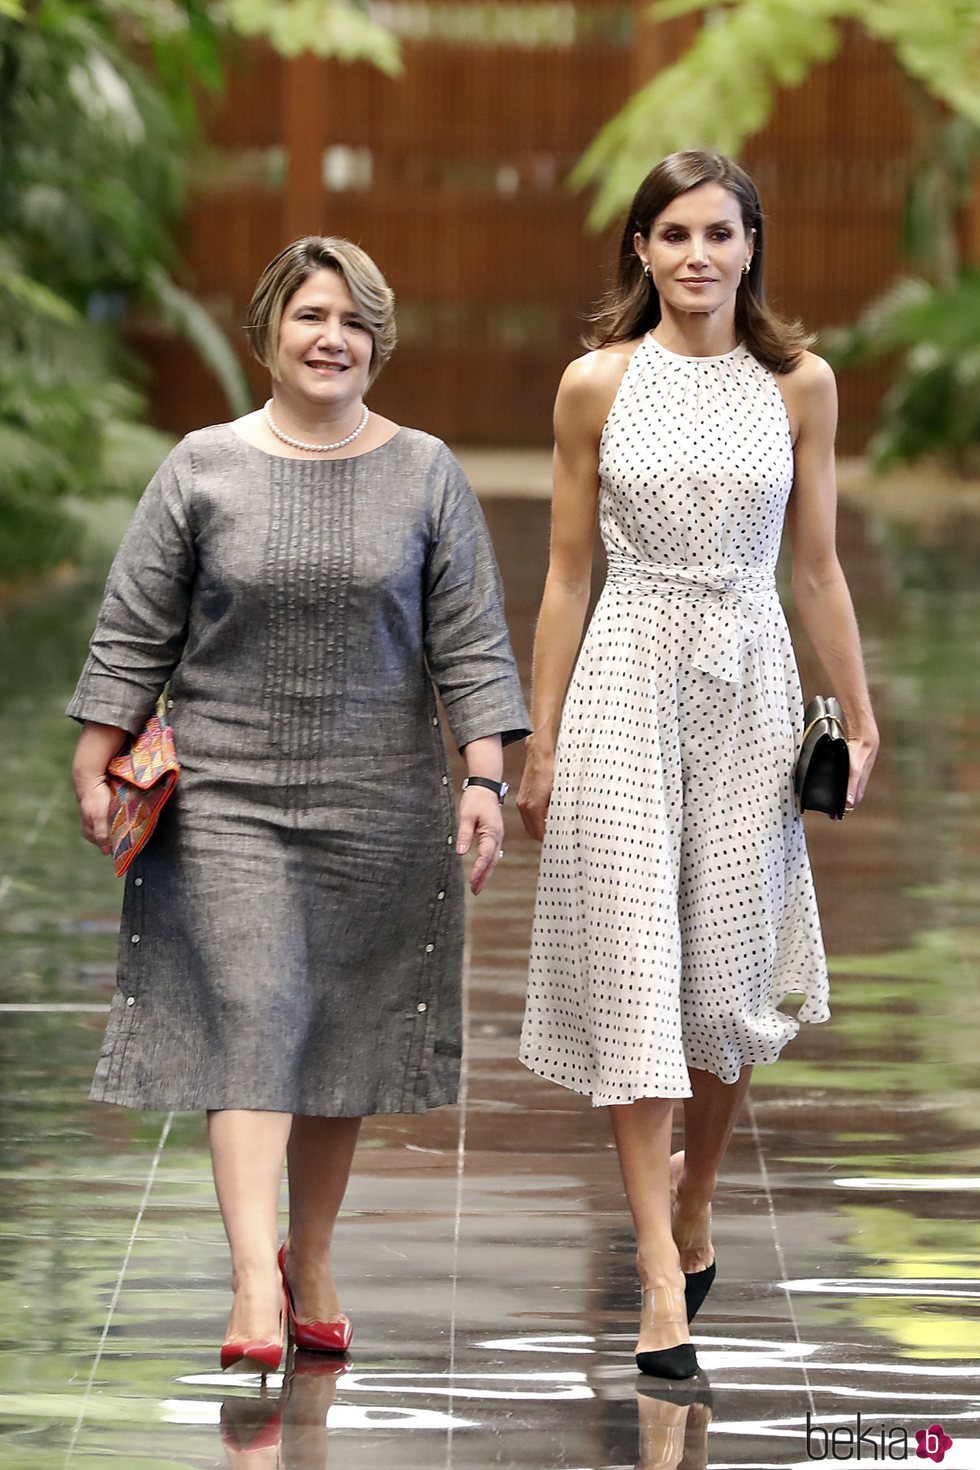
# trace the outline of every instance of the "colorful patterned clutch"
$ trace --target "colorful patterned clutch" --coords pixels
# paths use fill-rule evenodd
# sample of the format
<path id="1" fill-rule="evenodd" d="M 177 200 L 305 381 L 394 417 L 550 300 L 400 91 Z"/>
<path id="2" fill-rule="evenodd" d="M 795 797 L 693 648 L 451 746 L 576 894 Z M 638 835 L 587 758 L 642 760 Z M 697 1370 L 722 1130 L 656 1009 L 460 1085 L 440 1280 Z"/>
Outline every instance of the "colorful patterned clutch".
<path id="1" fill-rule="evenodd" d="M 171 728 L 167 720 L 165 697 L 161 695 L 154 713 L 138 736 L 132 737 L 126 747 L 108 763 L 107 776 L 111 792 L 109 809 L 110 841 L 116 875 L 121 877 L 151 836 L 163 807 L 176 786 L 180 769 Z"/>

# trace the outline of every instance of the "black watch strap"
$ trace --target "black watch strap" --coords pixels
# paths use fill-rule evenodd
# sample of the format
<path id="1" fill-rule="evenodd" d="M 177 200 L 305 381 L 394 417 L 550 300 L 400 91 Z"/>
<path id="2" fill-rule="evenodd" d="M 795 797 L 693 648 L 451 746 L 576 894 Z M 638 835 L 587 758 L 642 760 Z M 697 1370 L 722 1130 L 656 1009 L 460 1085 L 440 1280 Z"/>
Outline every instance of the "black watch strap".
<path id="1" fill-rule="evenodd" d="M 486 788 L 494 792 L 502 804 L 509 788 L 507 782 L 497 782 L 490 779 L 478 776 L 469 776 L 462 782 L 462 789 L 466 790 L 469 786 L 478 786 Z"/>

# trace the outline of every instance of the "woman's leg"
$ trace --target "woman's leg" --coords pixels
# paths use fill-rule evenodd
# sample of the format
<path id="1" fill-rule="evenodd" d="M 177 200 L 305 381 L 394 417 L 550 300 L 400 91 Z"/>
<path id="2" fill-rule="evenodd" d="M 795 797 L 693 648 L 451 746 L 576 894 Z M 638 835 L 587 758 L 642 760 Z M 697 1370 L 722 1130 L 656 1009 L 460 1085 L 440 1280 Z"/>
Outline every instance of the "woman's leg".
<path id="1" fill-rule="evenodd" d="M 686 1272 L 698 1272 L 708 1267 L 715 1258 L 710 1233 L 711 1204 L 718 1180 L 719 1171 L 751 1080 L 752 1066 L 745 1066 L 734 1084 L 725 1084 L 711 1072 L 690 1068 L 692 1096 L 684 1100 L 684 1151 L 671 1158 L 671 1188 L 676 1197 L 673 1215 L 673 1236 L 679 1250 L 682 1269 Z"/>
<path id="2" fill-rule="evenodd" d="M 609 1107 L 619 1160 L 637 1238 L 637 1269 L 645 1294 L 655 1287 L 662 1288 L 653 1298 L 653 1311 L 643 1313 L 638 1353 L 668 1348 L 691 1339 L 683 1315 L 683 1283 L 678 1252 L 672 1236 L 670 1206 L 670 1150 L 674 1105 L 671 1099 L 642 1098 L 630 1104 Z M 680 1292 L 680 1320 L 674 1309 Z"/>
<path id="3" fill-rule="evenodd" d="M 680 1470 L 684 1453 L 687 1421 L 692 1405 L 673 1401 L 668 1397 L 660 1398 L 641 1389 L 636 1393 L 639 1430 L 639 1459 L 634 1470 Z"/>
<path id="4" fill-rule="evenodd" d="M 289 1234 L 287 1244 L 287 1272 L 298 1318 L 302 1321 L 332 1321 L 340 1315 L 341 1309 L 332 1275 L 331 1250 L 335 1222 L 344 1197 L 362 1119 L 295 1116 L 288 1143 Z"/>
<path id="5" fill-rule="evenodd" d="M 288 1467 L 292 1470 L 328 1470 L 328 1419 L 345 1366 L 344 1362 L 310 1353 L 299 1353 L 293 1361 L 292 1371 L 287 1380 L 282 1425 L 282 1456 L 277 1466 Z"/>
<path id="6" fill-rule="evenodd" d="M 215 1186 L 231 1253 L 234 1298 L 227 1335 L 228 1341 L 277 1342 L 280 1337 L 281 1288 L 276 1261 L 278 1200 L 288 1137 L 292 1120 L 288 1113 L 230 1109 L 208 1112 L 208 1126 Z"/>

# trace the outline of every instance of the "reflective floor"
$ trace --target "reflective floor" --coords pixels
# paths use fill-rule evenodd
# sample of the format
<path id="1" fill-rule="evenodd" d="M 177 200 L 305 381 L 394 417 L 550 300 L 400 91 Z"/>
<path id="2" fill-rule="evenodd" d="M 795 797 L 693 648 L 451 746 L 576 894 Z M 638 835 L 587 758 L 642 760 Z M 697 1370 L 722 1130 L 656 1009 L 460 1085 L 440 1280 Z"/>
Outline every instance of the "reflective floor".
<path id="1" fill-rule="evenodd" d="M 807 818 L 835 981 L 834 1021 L 799 1038 L 776 1067 L 759 1070 L 715 1210 L 719 1279 L 695 1326 L 704 1379 L 674 1393 L 636 1375 L 631 1356 L 637 1313 L 631 1236 L 605 1113 L 521 1070 L 515 1059 L 536 856 L 510 809 L 506 859 L 491 890 L 472 907 L 466 1088 L 460 1106 L 417 1119 L 379 1119 L 367 1125 L 338 1234 L 338 1267 L 357 1336 L 348 1365 L 298 1355 L 284 1380 L 219 1374 L 216 1356 L 227 1309 L 225 1245 L 211 1190 L 201 1120 L 92 1107 L 85 1096 L 112 985 L 117 886 L 103 862 L 77 838 L 66 772 L 73 732 L 61 715 L 95 610 L 98 578 L 77 578 L 0 613 L 0 922 L 0 1465 L 4 1470 L 83 1466 L 408 1470 L 502 1466 L 583 1470 L 804 1466 L 820 1460 L 980 1466 L 980 1076 L 977 1058 L 980 1035 L 980 695 L 976 545 L 918 545 L 912 534 L 849 515 L 842 525 L 843 554 L 858 604 L 886 749 L 867 807 L 845 825 Z M 515 497 L 486 502 L 507 584 L 514 639 L 526 668 L 547 543 L 547 504 Z M 821 685 L 801 648 L 808 688 Z"/>

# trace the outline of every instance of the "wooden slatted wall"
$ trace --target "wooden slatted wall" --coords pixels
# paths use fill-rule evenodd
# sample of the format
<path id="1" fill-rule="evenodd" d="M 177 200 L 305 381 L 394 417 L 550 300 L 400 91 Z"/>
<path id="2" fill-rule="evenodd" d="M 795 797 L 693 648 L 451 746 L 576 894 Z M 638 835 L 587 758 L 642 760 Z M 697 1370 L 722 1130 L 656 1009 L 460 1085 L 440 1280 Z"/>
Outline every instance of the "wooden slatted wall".
<path id="1" fill-rule="evenodd" d="M 576 351 L 582 315 L 610 277 L 613 235 L 595 239 L 583 228 L 587 201 L 568 192 L 563 179 L 589 140 L 639 81 L 684 40 L 684 26 L 651 32 L 613 25 L 604 33 L 570 47 L 528 50 L 411 42 L 404 46 L 405 76 L 393 81 L 362 65 L 346 67 L 305 57 L 289 62 L 262 48 L 244 49 L 208 131 L 213 153 L 203 164 L 183 234 L 188 281 L 236 334 L 255 278 L 266 261 L 289 239 L 306 232 L 337 233 L 359 241 L 378 260 L 398 295 L 400 347 L 371 395 L 374 408 L 460 444 L 543 445 L 549 443 L 551 403 L 562 367 Z M 910 167 L 910 127 L 900 78 L 884 50 L 854 33 L 841 56 L 780 100 L 773 121 L 746 152 L 766 202 L 770 234 L 769 287 L 779 306 L 816 328 L 849 319 L 888 282 L 898 267 L 896 241 L 901 203 Z M 157 421 L 179 432 L 227 414 L 219 389 L 179 340 L 144 336 Z M 842 383 L 844 448 L 858 446 L 870 428 L 881 382 L 855 377 Z M 629 8 L 609 2 L 604 8 L 617 21 Z"/>

